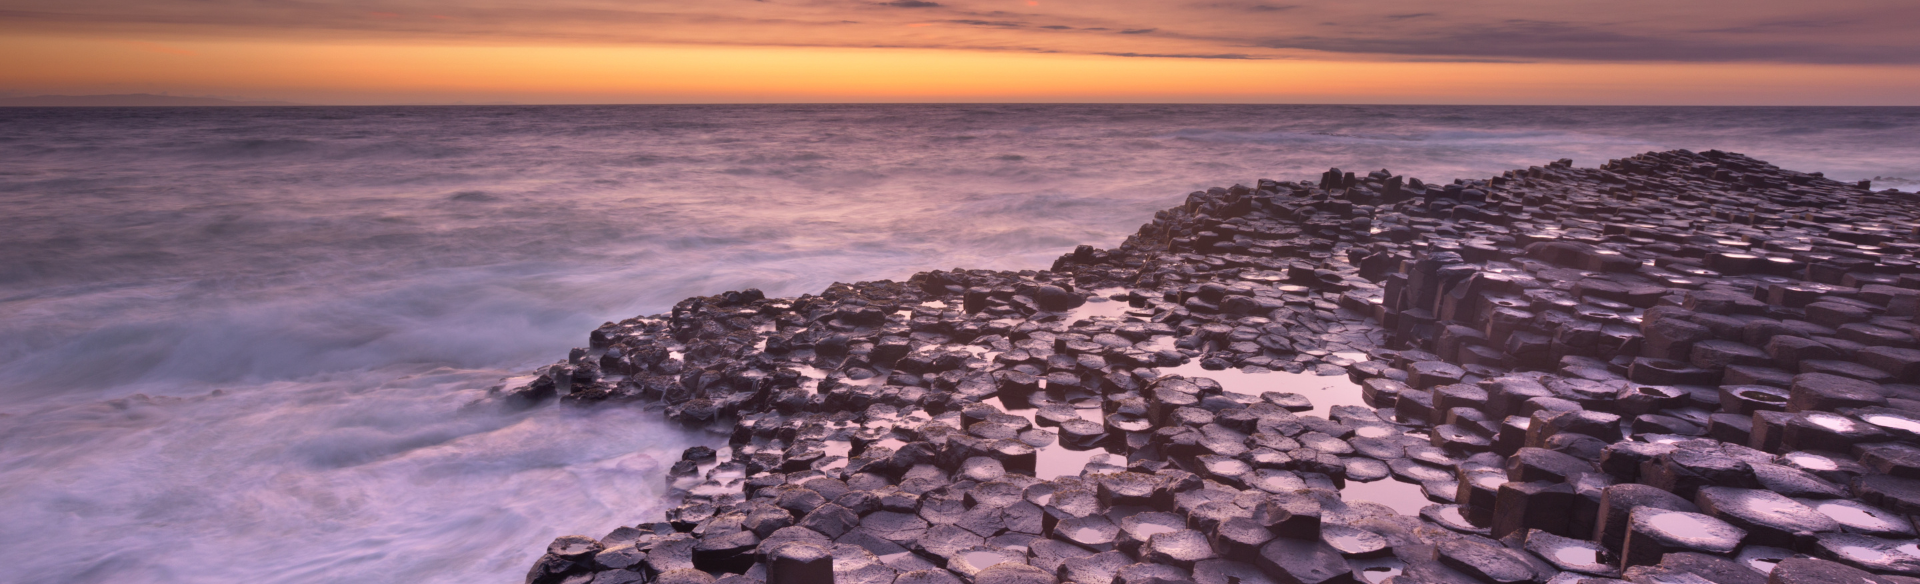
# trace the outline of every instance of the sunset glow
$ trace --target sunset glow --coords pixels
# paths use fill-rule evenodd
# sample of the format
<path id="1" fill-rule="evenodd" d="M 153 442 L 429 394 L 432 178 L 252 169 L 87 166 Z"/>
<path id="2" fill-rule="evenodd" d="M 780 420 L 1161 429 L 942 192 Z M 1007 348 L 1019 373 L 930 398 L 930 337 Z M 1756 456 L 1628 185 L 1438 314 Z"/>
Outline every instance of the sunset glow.
<path id="1" fill-rule="evenodd" d="M 1481 6 L 1511 11 L 1504 20 L 1482 22 L 1469 12 L 1421 12 L 1414 3 L 1381 2 L 1343 5 L 1196 4 L 1173 10 L 1157 3 L 971 2 L 718 2 L 721 6 L 567 1 L 537 9 L 502 3 L 456 4 L 361 2 L 318 13 L 241 4 L 202 11 L 100 1 L 75 3 L 30 2 L 26 9 L 0 13 L 1 89 L 13 95 L 132 93 L 237 96 L 311 103 L 549 103 L 997 101 L 1656 104 L 1920 104 L 1920 57 L 1911 36 L 1888 24 L 1917 14 L 1910 4 L 1856 1 L 1816 19 L 1794 2 L 1743 3 L 1738 15 L 1716 8 L 1646 3 L 1639 12 L 1613 5 L 1538 7 Z"/>

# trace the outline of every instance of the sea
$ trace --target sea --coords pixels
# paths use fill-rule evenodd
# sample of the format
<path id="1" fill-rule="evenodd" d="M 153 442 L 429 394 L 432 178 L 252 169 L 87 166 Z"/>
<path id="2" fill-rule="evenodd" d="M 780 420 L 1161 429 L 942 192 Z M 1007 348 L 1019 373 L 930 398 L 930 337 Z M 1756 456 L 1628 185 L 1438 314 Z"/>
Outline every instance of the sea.
<path id="1" fill-rule="evenodd" d="M 1043 104 L 136 108 L 0 109 L 0 510 L 0 581 L 83 583 L 519 582 L 551 538 L 658 519 L 663 508 L 663 471 L 686 447 L 723 441 L 668 425 L 637 407 L 501 409 L 487 399 L 488 387 L 563 357 L 600 323 L 665 311 L 684 297 L 755 287 L 774 297 L 816 292 L 833 282 L 905 278 L 918 271 L 955 268 L 1042 269 L 1078 244 L 1111 246 L 1192 191 L 1258 180 L 1311 180 L 1332 166 L 1447 182 L 1570 158 L 1581 167 L 1656 149 L 1727 150 L 1845 181 L 1874 180 L 1874 189 L 1920 187 L 1920 108 L 1350 106 L 1346 105 L 1050 105 Z"/>

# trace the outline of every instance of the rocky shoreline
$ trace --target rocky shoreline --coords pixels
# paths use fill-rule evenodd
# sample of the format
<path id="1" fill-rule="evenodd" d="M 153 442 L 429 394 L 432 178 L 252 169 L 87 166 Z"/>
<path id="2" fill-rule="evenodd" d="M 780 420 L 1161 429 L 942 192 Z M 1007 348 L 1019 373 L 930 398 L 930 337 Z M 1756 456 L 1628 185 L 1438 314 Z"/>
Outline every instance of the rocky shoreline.
<path id="1" fill-rule="evenodd" d="M 1081 246 L 1043 272 L 929 271 L 905 280 L 834 284 L 820 294 L 773 300 L 753 289 L 685 300 L 668 313 L 607 324 L 591 333 L 588 346 L 498 396 L 506 403 L 658 408 L 669 420 L 724 435 L 726 449 L 690 448 L 667 476 L 676 507 L 601 537 L 562 536 L 528 572 L 528 583 L 795 584 L 1173 584 L 1548 582 L 1718 583 L 1920 582 L 1920 540 L 1909 515 L 1920 512 L 1920 198 L 1782 169 L 1736 153 L 1671 151 L 1645 154 L 1584 170 L 1566 159 L 1481 180 L 1427 183 L 1381 171 L 1197 191 L 1112 250 Z"/>

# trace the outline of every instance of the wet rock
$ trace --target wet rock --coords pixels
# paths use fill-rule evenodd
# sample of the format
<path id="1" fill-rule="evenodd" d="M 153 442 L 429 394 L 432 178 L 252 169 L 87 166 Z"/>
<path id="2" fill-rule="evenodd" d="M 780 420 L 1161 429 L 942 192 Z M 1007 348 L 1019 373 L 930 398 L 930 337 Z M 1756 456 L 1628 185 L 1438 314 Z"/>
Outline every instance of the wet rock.
<path id="1" fill-rule="evenodd" d="M 1720 555 L 1729 554 L 1737 548 L 1746 534 L 1744 530 L 1708 515 L 1648 507 L 1631 510 L 1628 525 L 1628 532 L 1623 542 L 1621 555 L 1622 567 L 1657 564 L 1666 553 L 1687 551 Z"/>
<path id="2" fill-rule="evenodd" d="M 1194 582 L 1190 571 L 1160 564 L 1144 563 L 1127 565 L 1116 572 L 1112 580 L 1113 584 L 1177 584 Z"/>
<path id="3" fill-rule="evenodd" d="M 526 584 L 560 584 L 566 582 L 587 582 L 591 577 L 589 566 L 551 554 L 546 554 L 537 560 L 525 578 Z"/>
<path id="4" fill-rule="evenodd" d="M 1701 487 L 1715 485 L 1748 488 L 1757 487 L 1758 483 L 1749 464 L 1722 452 L 1687 448 L 1679 448 L 1643 465 L 1641 482 L 1668 491 L 1685 498 L 1694 496 Z"/>
<path id="5" fill-rule="evenodd" d="M 1058 286 L 1048 285 L 1040 285 L 1035 292 L 1035 300 L 1041 310 L 1052 312 L 1060 312 L 1073 309 L 1085 304 L 1086 298 L 1070 292 Z"/>
<path id="6" fill-rule="evenodd" d="M 1443 385 L 1458 383 L 1465 376 L 1465 371 L 1458 366 L 1444 361 L 1424 361 L 1411 364 L 1407 367 L 1408 375 L 1407 385 L 1417 389 L 1428 389 Z"/>
<path id="7" fill-rule="evenodd" d="M 1120 528 L 1103 515 L 1093 515 L 1086 517 L 1078 517 L 1060 521 L 1053 529 L 1053 537 L 1099 551 L 1112 549 L 1116 546 Z"/>
<path id="8" fill-rule="evenodd" d="M 780 546 L 765 554 L 767 567 L 766 580 L 767 584 L 819 584 L 833 581 L 833 559 L 829 550 L 818 545 L 795 543 Z"/>
<path id="9" fill-rule="evenodd" d="M 1043 570 L 1058 574 L 1059 567 L 1068 560 L 1075 558 L 1091 556 L 1098 552 L 1069 543 L 1054 539 L 1041 539 L 1030 542 L 1028 549 L 1028 563 Z"/>
<path id="10" fill-rule="evenodd" d="M 1786 408 L 1787 412 L 1816 411 L 1831 411 L 1842 408 L 1879 406 L 1886 404 L 1886 397 L 1878 384 L 1824 373 L 1806 373 L 1795 377 Z"/>
<path id="11" fill-rule="evenodd" d="M 625 570 L 610 570 L 593 574 L 592 584 L 644 584 L 647 580 L 647 576 L 643 573 Z"/>
<path id="12" fill-rule="evenodd" d="M 1439 560 L 1450 567 L 1482 580 L 1499 583 L 1514 583 L 1534 580 L 1535 572 L 1527 562 L 1515 556 L 1513 552 L 1499 545 L 1470 538 L 1459 538 L 1439 542 L 1436 546 L 1439 553 Z"/>
<path id="13" fill-rule="evenodd" d="M 1327 525 L 1322 527 L 1321 540 L 1348 559 L 1370 559 L 1390 556 L 1392 552 L 1387 539 L 1377 534 L 1365 530 L 1343 525 Z"/>
<path id="14" fill-rule="evenodd" d="M 643 570 L 647 555 L 633 544 L 624 544 L 605 549 L 595 554 L 592 559 L 592 565 L 599 570 Z"/>
<path id="15" fill-rule="evenodd" d="M 717 581 L 712 575 L 696 569 L 687 568 L 669 571 L 661 574 L 653 579 L 653 584 L 713 584 Z"/>
<path id="16" fill-rule="evenodd" d="M 1920 541 L 1885 539 L 1866 535 L 1846 533 L 1827 533 L 1818 535 L 1815 544 L 1815 551 L 1819 556 L 1862 569 L 1876 572 L 1906 575 L 1920 575 Z"/>
<path id="17" fill-rule="evenodd" d="M 1282 538 L 1271 541 L 1262 548 L 1260 559 L 1256 564 L 1272 581 L 1283 584 L 1326 584 L 1347 583 L 1352 581 L 1351 567 L 1336 549 L 1323 542 Z M 1199 576 L 1207 568 L 1204 564 L 1196 567 L 1195 573 L 1197 581 L 1205 583 Z"/>
<path id="18" fill-rule="evenodd" d="M 1553 482 L 1565 482 L 1586 473 L 1594 472 L 1594 468 L 1591 463 L 1566 454 L 1541 448 L 1528 447 L 1520 449 L 1515 455 L 1508 458 L 1506 469 L 1508 478 L 1513 481 L 1524 482 L 1546 481 Z"/>
<path id="19" fill-rule="evenodd" d="M 1767 576 L 1726 558 L 1691 552 L 1677 552 L 1667 554 L 1658 566 L 1670 573 L 1695 575 L 1704 581 L 1716 584 L 1766 584 Z"/>
<path id="20" fill-rule="evenodd" d="M 1833 519 L 1847 532 L 1887 538 L 1909 538 L 1917 535 L 1914 526 L 1907 517 L 1849 499 L 1829 499 L 1825 500 L 1801 499 L 1798 501 Z"/>
<path id="21" fill-rule="evenodd" d="M 1793 547 L 1796 534 L 1836 531 L 1840 525 L 1828 516 L 1780 494 L 1765 490 L 1718 487 L 1702 487 L 1695 502 L 1706 513 L 1747 531 L 1747 542 L 1778 547 Z"/>
<path id="22" fill-rule="evenodd" d="M 900 573 L 893 584 L 964 584 L 959 578 L 948 571 L 940 569 L 928 569 Z M 798 584 L 824 584 L 824 580 L 808 580 Z M 767 584 L 774 584 L 771 578 Z"/>
<path id="23" fill-rule="evenodd" d="M 1010 564 L 1026 564 L 1025 554 L 1014 550 L 1007 550 L 986 546 L 975 546 L 954 552 L 946 567 L 964 577 L 977 577 L 981 571 L 994 566 Z M 1075 558 L 1063 563 L 1060 572 L 1066 572 L 1065 566 L 1073 565 L 1074 560 L 1086 558 Z"/>
<path id="24" fill-rule="evenodd" d="M 1843 497 L 1847 495 L 1845 488 L 1807 472 L 1787 466 L 1762 463 L 1752 463 L 1754 474 L 1762 489 L 1790 497 L 1799 498 L 1832 498 Z"/>
<path id="25" fill-rule="evenodd" d="M 861 523 L 861 517 L 850 510 L 837 504 L 827 503 L 807 514 L 797 525 L 825 535 L 830 538 L 836 538 L 857 526 Z"/>
<path id="26" fill-rule="evenodd" d="M 1612 553 L 1606 548 L 1588 541 L 1559 536 L 1541 531 L 1531 531 L 1526 536 L 1524 548 L 1550 563 L 1559 570 L 1609 577 L 1617 576 L 1618 572 Z M 1669 558 L 1679 554 L 1668 554 Z"/>
<path id="27" fill-rule="evenodd" d="M 568 561 L 579 561 L 587 559 L 606 548 L 601 542 L 587 536 L 575 535 L 570 535 L 557 538 L 548 546 L 546 553 Z"/>
<path id="28" fill-rule="evenodd" d="M 1493 537 L 1502 538 L 1513 533 L 1534 530 L 1565 536 L 1575 535 L 1570 528 L 1573 511 L 1576 507 L 1578 498 L 1573 487 L 1565 483 L 1539 482 L 1509 482 L 1500 486 L 1497 493 L 1490 530 Z"/>
<path id="29" fill-rule="evenodd" d="M 1920 514 L 1920 480 L 1881 475 L 1869 475 L 1859 477 L 1852 483 L 1852 489 L 1855 496 L 1866 503 L 1892 511 L 1909 515 Z"/>
<path id="30" fill-rule="evenodd" d="M 1490 534 L 1488 518 L 1476 516 L 1474 510 L 1463 505 L 1432 505 L 1422 509 L 1420 517 L 1447 529 L 1467 534 L 1486 535 Z"/>
<path id="31" fill-rule="evenodd" d="M 1768 584 L 1816 584 L 1837 583 L 1860 584 L 1891 584 L 1889 581 L 1864 571 L 1834 562 L 1813 558 L 1789 558 L 1778 563 L 1769 578 Z"/>
<path id="32" fill-rule="evenodd" d="M 1036 567 L 1019 563 L 1002 563 L 981 570 L 973 579 L 973 584 L 1058 584 L 1058 578 Z"/>
<path id="33" fill-rule="evenodd" d="M 1260 568 L 1242 562 L 1220 559 L 1199 561 L 1192 572 L 1192 581 L 1196 584 L 1276 584 L 1282 581 L 1269 578 Z"/>
<path id="34" fill-rule="evenodd" d="M 760 544 L 760 538 L 750 531 L 741 530 L 726 534 L 706 534 L 692 549 L 692 560 L 695 568 L 709 572 L 743 573 L 755 563 L 752 554 Z"/>
<path id="35" fill-rule="evenodd" d="M 1850 449 L 1857 445 L 1891 440 L 1893 436 L 1875 426 L 1844 416 L 1822 412 L 1803 412 L 1787 420 L 1782 429 L 1779 443 L 1782 448 L 1793 450 L 1816 450 L 1839 451 Z"/>
<path id="36" fill-rule="evenodd" d="M 1184 529 L 1152 535 L 1141 548 L 1140 553 L 1143 560 L 1157 563 L 1161 563 L 1191 570 L 1196 562 L 1216 557 L 1206 534 L 1196 530 Z"/>
<path id="37" fill-rule="evenodd" d="M 1063 563 L 1059 571 L 1062 581 L 1083 584 L 1108 584 L 1113 582 L 1121 569 L 1133 564 L 1133 560 L 1123 553 L 1116 551 L 1109 551 L 1089 556 L 1070 559 Z"/>

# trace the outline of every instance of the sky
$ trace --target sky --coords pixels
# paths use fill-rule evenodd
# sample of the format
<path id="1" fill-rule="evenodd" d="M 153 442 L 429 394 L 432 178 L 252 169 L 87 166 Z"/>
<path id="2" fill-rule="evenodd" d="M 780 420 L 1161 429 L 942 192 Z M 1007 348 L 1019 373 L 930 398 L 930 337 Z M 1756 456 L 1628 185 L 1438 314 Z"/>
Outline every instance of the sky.
<path id="1" fill-rule="evenodd" d="M 1920 105 L 1920 3 L 1913 0 L 1451 0 L 1196 0 L 464 0 L 0 0 L 0 95 L 161 93 L 324 104 L 453 103 L 1065 102 L 1396 103 L 1733 105 Z"/>

